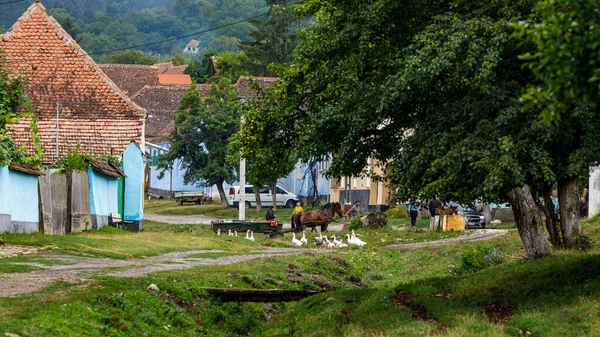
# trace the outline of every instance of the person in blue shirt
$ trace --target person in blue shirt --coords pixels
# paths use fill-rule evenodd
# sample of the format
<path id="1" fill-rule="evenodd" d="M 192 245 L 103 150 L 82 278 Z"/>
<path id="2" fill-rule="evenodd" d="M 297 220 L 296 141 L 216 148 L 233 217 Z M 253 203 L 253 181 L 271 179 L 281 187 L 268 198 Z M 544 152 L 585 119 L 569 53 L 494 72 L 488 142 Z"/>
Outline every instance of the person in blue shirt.
<path id="1" fill-rule="evenodd" d="M 559 206 L 558 197 L 558 193 L 555 189 L 552 193 L 550 198 L 551 198 L 554 208 L 554 214 L 557 215 L 559 214 Z"/>
<path id="2" fill-rule="evenodd" d="M 419 213 L 420 206 L 419 203 L 417 199 L 413 199 L 409 204 L 408 206 L 409 212 L 411 219 L 411 226 L 412 230 L 415 230 L 416 226 L 416 220 Z"/>

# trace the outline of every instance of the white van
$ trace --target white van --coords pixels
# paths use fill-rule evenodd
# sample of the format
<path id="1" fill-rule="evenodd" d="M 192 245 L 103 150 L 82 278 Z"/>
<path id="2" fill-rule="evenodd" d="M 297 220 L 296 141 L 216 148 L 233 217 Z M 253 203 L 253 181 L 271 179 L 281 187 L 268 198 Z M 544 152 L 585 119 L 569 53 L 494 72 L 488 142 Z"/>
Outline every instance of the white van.
<path id="1" fill-rule="evenodd" d="M 298 199 L 297 195 L 289 192 L 279 186 L 276 186 L 276 205 L 282 207 L 284 206 L 290 208 L 294 207 Z M 266 207 L 272 205 L 273 196 L 269 187 L 264 185 L 260 190 L 261 206 Z M 246 208 L 256 207 L 256 200 L 253 185 L 246 185 L 245 192 Z M 240 195 L 239 186 L 232 186 L 229 190 L 229 202 L 231 206 L 238 207 L 240 200 Z"/>

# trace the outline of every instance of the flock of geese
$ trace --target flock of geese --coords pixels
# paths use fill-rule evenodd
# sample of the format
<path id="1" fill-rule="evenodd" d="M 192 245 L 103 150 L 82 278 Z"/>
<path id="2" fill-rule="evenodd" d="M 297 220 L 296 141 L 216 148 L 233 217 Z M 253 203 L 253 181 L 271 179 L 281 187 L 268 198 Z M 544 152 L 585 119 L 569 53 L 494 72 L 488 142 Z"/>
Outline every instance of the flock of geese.
<path id="1" fill-rule="evenodd" d="M 331 236 L 332 240 L 331 242 L 327 236 L 322 236 L 322 232 L 318 234 L 320 235 L 314 238 L 314 243 L 317 248 L 321 247 L 334 248 L 342 248 L 347 247 L 350 245 L 362 247 L 366 245 L 367 243 L 358 238 L 353 229 L 351 234 L 346 234 L 347 239 L 345 244 L 343 241 L 343 238 L 337 239 L 335 235 Z M 297 239 L 294 231 L 292 234 L 292 239 L 291 244 L 295 247 L 307 246 L 308 241 L 305 235 L 305 231 L 303 231 L 301 239 Z M 255 242 L 253 231 L 246 231 L 245 239 Z M 228 229 L 227 236 L 238 236 L 238 232 Z M 217 235 L 221 236 L 221 229 L 217 229 Z"/>
<path id="2" fill-rule="evenodd" d="M 246 234 L 245 239 L 255 242 L 255 237 L 254 239 L 253 231 L 246 231 Z M 233 236 L 237 237 L 238 236 L 238 232 L 236 231 L 232 232 L 231 229 L 228 229 L 228 236 Z M 221 231 L 220 227 L 217 231 L 217 235 L 219 236 L 221 235 Z"/>

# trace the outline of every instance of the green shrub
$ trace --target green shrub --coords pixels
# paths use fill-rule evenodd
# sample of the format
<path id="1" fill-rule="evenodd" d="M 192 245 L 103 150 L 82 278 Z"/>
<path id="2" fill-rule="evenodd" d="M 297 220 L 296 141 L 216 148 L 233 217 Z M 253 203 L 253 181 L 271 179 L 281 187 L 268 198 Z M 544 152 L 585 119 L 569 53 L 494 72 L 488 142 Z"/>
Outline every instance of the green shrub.
<path id="1" fill-rule="evenodd" d="M 460 267 L 457 267 L 451 264 L 448 268 L 449 273 L 455 275 L 473 273 L 487 268 L 493 266 L 501 264 L 505 262 L 506 258 L 503 252 L 500 248 L 491 246 L 492 245 L 480 245 L 469 250 L 462 254 L 461 259 L 462 263 Z"/>
<path id="2" fill-rule="evenodd" d="M 386 215 L 387 213 L 389 219 L 395 219 L 406 218 L 407 216 L 407 209 L 399 206 L 392 208 L 390 208 L 387 212 L 386 210 Z"/>
<path id="3" fill-rule="evenodd" d="M 356 217 L 353 217 L 350 223 L 349 228 L 351 230 L 357 230 L 363 228 L 363 225 L 359 216 L 354 216 Z"/>
<path id="4" fill-rule="evenodd" d="M 585 235 L 581 234 L 577 236 L 576 235 L 575 241 L 572 247 L 571 248 L 582 251 L 587 251 L 591 248 L 591 244 L 590 239 Z"/>

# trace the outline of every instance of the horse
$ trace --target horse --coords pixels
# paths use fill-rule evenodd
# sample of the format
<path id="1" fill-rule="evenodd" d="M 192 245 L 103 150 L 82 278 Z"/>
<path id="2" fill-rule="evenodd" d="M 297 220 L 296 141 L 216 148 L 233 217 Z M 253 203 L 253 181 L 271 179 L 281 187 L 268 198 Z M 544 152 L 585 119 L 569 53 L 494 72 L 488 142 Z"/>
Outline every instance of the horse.
<path id="1" fill-rule="evenodd" d="M 295 215 L 294 220 L 295 225 L 296 223 L 296 231 L 301 231 L 307 227 L 311 227 L 311 232 L 316 231 L 316 226 L 321 225 L 321 232 L 326 231 L 329 224 L 333 219 L 336 213 L 339 217 L 343 217 L 342 206 L 337 202 L 333 203 L 328 203 L 323 206 L 322 210 L 312 210 L 300 213 Z"/>
<path id="2" fill-rule="evenodd" d="M 445 209 L 441 207 L 440 207 L 436 209 L 436 215 L 458 215 L 458 208 L 456 207 L 449 207 Z"/>

